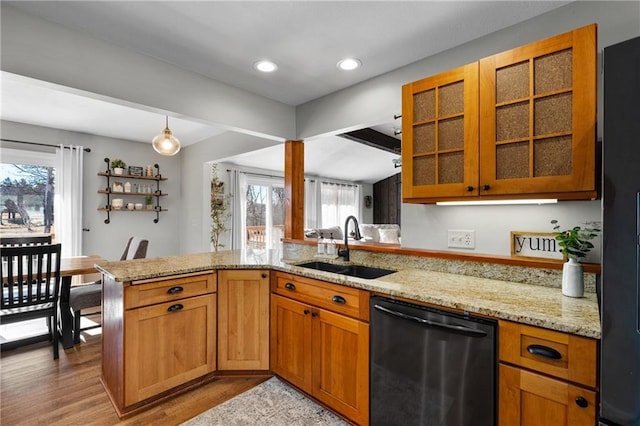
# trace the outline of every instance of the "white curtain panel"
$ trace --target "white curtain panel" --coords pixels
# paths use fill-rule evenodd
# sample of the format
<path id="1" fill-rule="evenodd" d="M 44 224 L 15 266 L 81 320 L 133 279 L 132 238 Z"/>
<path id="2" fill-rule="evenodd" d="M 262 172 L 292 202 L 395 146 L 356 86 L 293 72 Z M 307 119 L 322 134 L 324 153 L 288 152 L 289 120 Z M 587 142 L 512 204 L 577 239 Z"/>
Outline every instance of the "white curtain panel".
<path id="1" fill-rule="evenodd" d="M 318 181 L 314 179 L 310 179 L 306 178 L 304 182 L 304 214 L 305 220 L 304 225 L 305 229 L 318 229 L 318 211 L 317 207 L 318 203 Z"/>
<path id="2" fill-rule="evenodd" d="M 59 145 L 56 184 L 56 201 L 54 205 L 56 240 L 62 244 L 62 257 L 78 256 L 82 255 L 82 235 L 83 219 L 82 215 L 83 171 L 83 160 L 84 148 L 80 146 L 67 146 Z"/>
<path id="3" fill-rule="evenodd" d="M 246 199 L 247 183 L 245 174 L 237 170 L 232 170 L 230 178 L 231 182 L 232 204 L 232 249 L 241 249 L 245 248 L 246 240 L 246 220 L 245 216 L 246 206 Z"/>
<path id="4" fill-rule="evenodd" d="M 327 182 L 322 182 L 321 187 L 321 195 L 322 217 L 320 227 L 325 228 L 333 226 L 338 226 L 343 227 L 347 217 L 351 215 L 357 215 L 359 206 L 358 199 L 359 190 L 357 185 L 340 184 Z M 347 229 L 342 231 L 348 232 Z"/>

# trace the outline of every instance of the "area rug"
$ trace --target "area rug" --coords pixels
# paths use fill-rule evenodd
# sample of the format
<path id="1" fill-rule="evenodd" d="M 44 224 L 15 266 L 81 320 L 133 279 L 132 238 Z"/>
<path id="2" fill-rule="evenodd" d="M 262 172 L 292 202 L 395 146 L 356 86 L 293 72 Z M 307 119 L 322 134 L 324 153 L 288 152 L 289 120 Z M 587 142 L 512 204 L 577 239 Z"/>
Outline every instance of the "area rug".
<path id="1" fill-rule="evenodd" d="M 222 425 L 226 426 L 237 425 L 273 425 L 282 426 L 297 425 L 301 426 L 320 425 L 343 426 L 348 424 L 330 412 L 324 409 L 275 377 L 273 377 L 257 386 L 183 423 L 184 426 Z"/>

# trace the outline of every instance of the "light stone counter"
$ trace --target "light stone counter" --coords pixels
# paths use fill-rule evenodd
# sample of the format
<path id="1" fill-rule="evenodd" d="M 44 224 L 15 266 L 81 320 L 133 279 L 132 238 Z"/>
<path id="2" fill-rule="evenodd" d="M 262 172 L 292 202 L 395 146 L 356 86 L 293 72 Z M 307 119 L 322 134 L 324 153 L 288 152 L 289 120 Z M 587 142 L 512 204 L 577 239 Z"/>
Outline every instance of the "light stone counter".
<path id="1" fill-rule="evenodd" d="M 473 276 L 418 269 L 409 264 L 378 265 L 398 270 L 398 272 L 373 280 L 362 279 L 299 267 L 281 259 L 281 253 L 277 251 L 249 250 L 245 251 L 222 251 L 218 253 L 206 253 L 115 262 L 100 262 L 96 264 L 98 270 L 113 277 L 117 281 L 126 282 L 194 272 L 221 269 L 260 269 L 265 268 L 336 283 L 396 297 L 400 297 L 499 318 L 594 338 L 600 338 L 601 332 L 597 299 L 594 292 L 586 292 L 584 298 L 571 298 L 562 295 L 560 288 L 526 284 Z M 303 263 L 298 258 L 294 263 Z"/>

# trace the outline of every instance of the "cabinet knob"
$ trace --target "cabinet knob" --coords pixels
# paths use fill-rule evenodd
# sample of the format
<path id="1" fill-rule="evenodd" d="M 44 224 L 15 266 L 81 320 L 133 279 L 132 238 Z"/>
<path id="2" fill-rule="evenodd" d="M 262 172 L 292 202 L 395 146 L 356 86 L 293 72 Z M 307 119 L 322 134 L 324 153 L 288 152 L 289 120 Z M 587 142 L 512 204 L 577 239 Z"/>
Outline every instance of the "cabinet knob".
<path id="1" fill-rule="evenodd" d="M 262 273 L 261 276 L 263 278 L 267 278 L 268 276 L 268 274 L 264 273 Z"/>
<path id="2" fill-rule="evenodd" d="M 183 305 L 181 304 L 175 304 L 171 306 L 166 310 L 169 312 L 177 312 L 183 309 Z"/>
<path id="3" fill-rule="evenodd" d="M 292 283 L 288 282 L 283 286 L 287 289 L 293 291 L 297 290 L 296 289 L 295 285 Z"/>
<path id="4" fill-rule="evenodd" d="M 490 185 L 485 184 L 485 185 L 482 186 L 482 188 L 484 191 L 488 191 L 490 189 Z"/>
<path id="5" fill-rule="evenodd" d="M 304 315 L 308 315 L 310 311 L 307 309 L 306 309 L 302 312 L 304 312 Z"/>
<path id="6" fill-rule="evenodd" d="M 472 186 L 467 186 L 466 188 L 467 192 L 473 192 L 475 188 Z"/>
<path id="7" fill-rule="evenodd" d="M 311 315 L 313 316 L 311 317 L 316 317 L 320 314 L 316 311 L 312 311 Z"/>
<path id="8" fill-rule="evenodd" d="M 576 404 L 580 407 L 583 408 L 584 408 L 588 407 L 589 403 L 588 402 L 584 397 L 580 396 L 575 399 Z"/>
<path id="9" fill-rule="evenodd" d="M 183 291 L 183 287 L 179 286 L 176 286 L 169 288 L 167 291 L 168 294 L 177 294 L 182 292 Z"/>

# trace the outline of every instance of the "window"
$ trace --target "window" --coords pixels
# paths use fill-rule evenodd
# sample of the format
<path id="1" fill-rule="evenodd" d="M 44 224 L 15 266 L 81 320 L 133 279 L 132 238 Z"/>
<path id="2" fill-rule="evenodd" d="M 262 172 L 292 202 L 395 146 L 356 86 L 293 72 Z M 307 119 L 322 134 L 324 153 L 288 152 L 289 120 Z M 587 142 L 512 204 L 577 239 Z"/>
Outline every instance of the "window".
<path id="1" fill-rule="evenodd" d="M 321 182 L 320 200 L 321 206 L 321 227 L 325 228 L 333 226 L 343 226 L 348 216 L 352 215 L 357 216 L 359 211 L 359 191 L 357 185 L 343 184 L 327 182 Z"/>
<path id="2" fill-rule="evenodd" d="M 48 153 L 8 149 L 2 149 L 2 163 L 0 163 L 0 209 L 1 213 L 0 230 L 0 235 L 13 235 L 27 233 L 31 235 L 52 233 L 54 222 L 54 193 L 56 172 L 55 171 L 56 157 L 55 153 Z"/>

